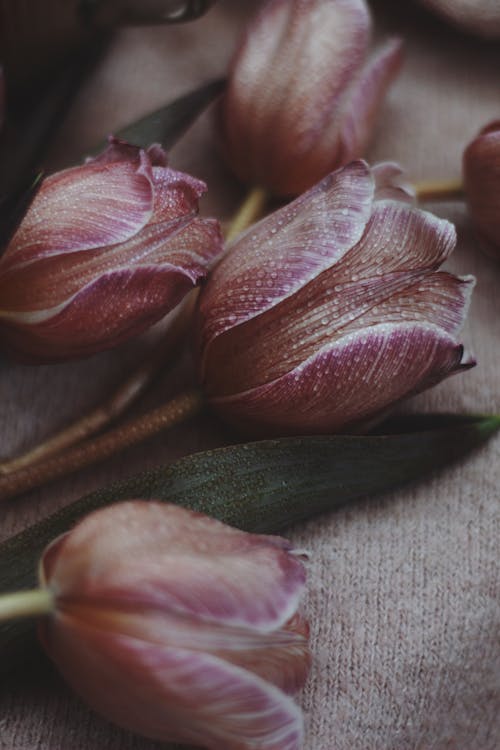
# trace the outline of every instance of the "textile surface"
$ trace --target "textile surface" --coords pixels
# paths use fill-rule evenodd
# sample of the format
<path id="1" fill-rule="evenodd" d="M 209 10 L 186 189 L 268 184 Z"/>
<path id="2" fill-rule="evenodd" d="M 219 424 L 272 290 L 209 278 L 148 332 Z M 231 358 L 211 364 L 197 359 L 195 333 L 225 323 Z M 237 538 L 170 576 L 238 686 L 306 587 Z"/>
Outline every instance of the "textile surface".
<path id="1" fill-rule="evenodd" d="M 500 438 L 496 438 L 465 460 L 403 490 L 357 504 L 290 530 L 289 538 L 311 552 L 308 592 L 304 606 L 312 625 L 313 672 L 301 696 L 306 725 L 305 750 L 498 750 L 500 744 L 499 539 Z M 393 159 L 402 162 L 410 179 L 458 178 L 463 148 L 483 124 L 500 115 L 500 43 L 486 43 L 452 29 L 413 4 L 378 0 L 373 6 L 378 34 L 399 33 L 407 39 L 405 68 L 386 101 L 369 160 Z M 79 158 L 107 133 L 223 72 L 238 36 L 256 3 L 220 0 L 205 18 L 188 26 L 120 31 L 75 102 L 51 155 L 53 168 Z M 0 369 L 0 436 L 2 455 L 15 455 L 101 400 L 142 356 L 148 345 L 148 336 L 114 351 L 77 363 L 33 368 L 2 362 Z M 43 658 L 15 675 L 0 687 L 0 747 L 6 750 L 151 750 L 162 746 L 118 730 L 83 706 Z M 454 272 L 475 274 L 478 281 L 463 339 L 479 361 L 477 367 L 408 402 L 410 411 L 500 412 L 500 267 L 480 252 L 464 208 L 459 202 L 434 204 L 433 211 L 456 222 L 460 243 L 448 266 Z M 208 414 L 106 462 L 3 505 L 0 534 L 3 539 L 92 489 L 193 451 L 232 442 L 233 436 Z M 171 164 L 207 180 L 210 190 L 202 205 L 203 213 L 228 219 L 244 194 L 219 161 L 211 118 L 205 115 L 171 153 Z M 159 377 L 134 414 L 171 396 L 189 376 L 189 363 Z"/>

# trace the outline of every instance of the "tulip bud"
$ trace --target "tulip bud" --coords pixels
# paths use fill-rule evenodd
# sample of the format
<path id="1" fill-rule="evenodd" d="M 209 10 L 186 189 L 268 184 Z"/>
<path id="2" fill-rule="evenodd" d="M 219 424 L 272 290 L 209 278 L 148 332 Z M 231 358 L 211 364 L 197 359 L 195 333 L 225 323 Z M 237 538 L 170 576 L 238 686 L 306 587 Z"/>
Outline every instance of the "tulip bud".
<path id="1" fill-rule="evenodd" d="M 0 339 L 3 345 L 26 361 L 43 362 L 86 356 L 114 346 L 144 330 L 174 308 L 187 293 L 206 276 L 209 263 L 223 246 L 217 221 L 197 218 L 198 200 L 207 187 L 202 182 L 167 167 L 165 154 L 159 146 L 152 146 L 147 152 L 112 138 L 106 152 L 82 165 L 54 174 L 45 180 L 0 262 Z"/>
<path id="2" fill-rule="evenodd" d="M 289 196 L 303 192 L 332 170 L 362 155 L 370 138 L 376 117 L 387 88 L 399 70 L 401 62 L 401 42 L 392 40 L 374 56 L 367 60 L 370 31 L 370 15 L 364 0 L 268 0 L 250 26 L 233 61 L 228 84 L 219 112 L 223 147 L 228 163 L 241 181 L 265 188 L 277 195 Z"/>
<path id="3" fill-rule="evenodd" d="M 496 38 L 500 37 L 500 5 L 498 0 L 421 0 L 422 3 L 454 24 L 484 37 Z"/>
<path id="4" fill-rule="evenodd" d="M 395 181 L 395 165 L 382 165 L 372 170 L 360 160 L 332 174 L 296 200 L 261 221 L 233 243 L 203 289 L 199 301 L 199 375 L 210 405 L 226 420 L 253 432 L 282 433 L 327 432 L 357 429 L 382 416 L 395 403 L 473 365 L 456 338 L 465 316 L 473 281 L 436 270 L 455 248 L 454 226 L 408 204 L 408 193 Z"/>
<path id="5" fill-rule="evenodd" d="M 479 232 L 483 248 L 492 256 L 500 260 L 500 120 L 487 125 L 468 146 L 464 153 L 463 165 L 464 185 L 468 207 L 473 220 Z"/>
<path id="6" fill-rule="evenodd" d="M 309 668 L 308 625 L 296 611 L 305 580 L 304 565 L 284 538 L 248 534 L 177 506 L 135 500 L 96 511 L 46 549 L 41 562 L 41 580 L 55 595 L 55 611 L 41 623 L 41 635 L 44 646 L 70 684 L 95 710 L 121 726 L 156 740 L 181 742 L 221 750 L 298 750 L 302 732 L 301 712 L 288 695 L 303 685 Z"/>

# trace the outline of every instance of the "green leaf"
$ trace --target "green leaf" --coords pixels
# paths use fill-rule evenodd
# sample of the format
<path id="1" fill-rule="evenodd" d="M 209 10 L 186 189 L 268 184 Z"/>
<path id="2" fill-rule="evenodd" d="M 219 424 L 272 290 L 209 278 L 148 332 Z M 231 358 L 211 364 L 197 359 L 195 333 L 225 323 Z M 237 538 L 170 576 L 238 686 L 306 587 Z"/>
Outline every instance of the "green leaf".
<path id="1" fill-rule="evenodd" d="M 138 146 L 145 148 L 153 143 L 159 143 L 167 150 L 171 148 L 185 131 L 224 88 L 224 80 L 220 79 L 208 83 L 167 105 L 150 113 L 137 121 L 116 132 L 117 137 Z M 93 152 L 96 153 L 105 147 L 106 143 L 104 140 Z"/>
<path id="2" fill-rule="evenodd" d="M 334 509 L 358 498 L 389 490 L 407 483 L 462 457 L 485 441 L 500 428 L 500 416 L 432 416 L 408 417 L 404 420 L 406 433 L 394 421 L 387 424 L 387 433 L 363 436 L 317 436 L 268 440 L 232 446 L 191 455 L 169 466 L 163 466 L 91 494 L 66 507 L 0 545 L 0 591 L 6 592 L 31 587 L 36 583 L 37 561 L 46 544 L 92 510 L 119 501 L 134 498 L 163 500 L 204 512 L 225 522 L 251 532 L 274 533 L 318 514 Z M 28 621 L 0 623 L 1 668 L 6 669 L 25 649 L 32 627 Z"/>

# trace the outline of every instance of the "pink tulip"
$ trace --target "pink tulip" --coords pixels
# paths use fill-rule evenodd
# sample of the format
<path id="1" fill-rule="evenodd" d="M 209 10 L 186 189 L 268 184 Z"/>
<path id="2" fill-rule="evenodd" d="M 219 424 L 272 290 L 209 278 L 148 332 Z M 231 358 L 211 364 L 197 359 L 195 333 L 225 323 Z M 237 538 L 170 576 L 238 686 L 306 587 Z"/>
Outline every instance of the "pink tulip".
<path id="1" fill-rule="evenodd" d="M 70 684 L 94 709 L 121 726 L 156 740 L 182 742 L 220 750 L 297 750 L 301 742 L 302 722 L 300 711 L 288 694 L 302 686 L 309 669 L 308 626 L 296 610 L 305 582 L 304 565 L 284 538 L 247 534 L 202 515 L 172 505 L 132 500 L 93 513 L 47 548 L 41 561 L 41 579 L 55 594 L 55 611 L 42 622 L 41 635 L 46 649 Z"/>
<path id="2" fill-rule="evenodd" d="M 454 24 L 481 36 L 495 38 L 500 37 L 500 5 L 498 0 L 421 0 L 422 3 Z"/>
<path id="3" fill-rule="evenodd" d="M 156 145 L 146 151 L 113 139 L 103 154 L 81 166 L 59 172 L 45 180 L 0 262 L 0 341 L 23 360 L 39 362 L 86 356 L 114 346 L 150 326 L 178 304 L 188 291 L 206 276 L 209 263 L 220 250 L 222 242 L 217 221 L 197 218 L 198 200 L 206 188 L 202 182 L 167 167 L 165 153 Z"/>
<path id="4" fill-rule="evenodd" d="M 470 214 L 479 232 L 482 246 L 491 256 L 500 259 L 500 121 L 496 121 L 483 128 L 473 141 L 469 145 L 465 151 L 463 161 L 464 183 L 467 202 Z"/>
<path id="5" fill-rule="evenodd" d="M 362 155 L 372 134 L 375 120 L 387 89 L 399 70 L 401 62 L 401 42 L 395 39 L 367 60 L 370 32 L 370 15 L 364 0 L 268 0 L 250 25 L 233 61 L 227 90 L 221 102 L 220 118 L 223 146 L 229 165 L 243 182 L 265 188 L 278 195 L 296 195 L 307 189 L 332 170 Z"/>
<path id="6" fill-rule="evenodd" d="M 210 405 L 226 420 L 253 433 L 298 433 L 354 430 L 380 417 L 395 403 L 473 365 L 456 339 L 466 313 L 473 280 L 437 270 L 455 247 L 455 230 L 451 224 L 408 204 L 408 194 L 398 182 L 397 167 L 387 164 L 371 169 L 359 160 L 334 173 L 294 201 L 249 229 L 230 246 L 199 296 L 199 376 Z"/>

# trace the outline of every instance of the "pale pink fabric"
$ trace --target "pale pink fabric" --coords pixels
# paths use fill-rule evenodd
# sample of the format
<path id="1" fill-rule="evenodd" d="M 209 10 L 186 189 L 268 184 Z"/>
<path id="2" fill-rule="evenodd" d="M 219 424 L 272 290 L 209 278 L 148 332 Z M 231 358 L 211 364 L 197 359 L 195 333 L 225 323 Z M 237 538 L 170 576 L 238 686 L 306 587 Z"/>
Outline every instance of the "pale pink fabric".
<path id="1" fill-rule="evenodd" d="M 291 532 L 294 543 L 311 551 L 310 582 L 306 605 L 312 624 L 313 672 L 302 697 L 307 731 L 305 750 L 496 750 L 500 747 L 499 540 L 500 437 L 465 461 L 415 486 L 321 518 Z M 407 36 L 407 63 L 385 106 L 370 158 L 401 160 L 412 179 L 459 177 L 461 150 L 483 124 L 499 115 L 500 47 L 460 34 L 409 2 L 376 0 L 379 29 Z M 53 156 L 54 166 L 92 146 L 103 134 L 223 71 L 239 29 L 256 3 L 221 0 L 205 19 L 188 27 L 129 30 L 119 35 L 97 72 L 78 97 Z M 4 454 L 16 453 L 100 399 L 127 368 L 140 359 L 144 340 L 81 363 L 31 369 L 10 365 L 0 367 L 0 432 Z M 0 692 L 0 746 L 9 750 L 89 750 L 158 750 L 161 746 L 118 731 L 83 707 L 44 663 L 12 679 Z M 449 267 L 456 272 L 477 274 L 478 282 L 464 336 L 479 361 L 478 367 L 412 400 L 409 409 L 491 413 L 500 410 L 500 267 L 480 253 L 461 204 L 436 204 L 434 211 L 457 222 L 460 242 Z M 2 508 L 1 537 L 7 536 L 89 490 L 186 453 L 233 440 L 231 434 L 205 416 L 103 465 L 18 499 Z M 192 172 L 210 184 L 202 210 L 228 217 L 239 201 L 238 189 L 218 160 L 206 117 L 172 154 L 172 165 Z M 140 408 L 157 403 L 186 382 L 185 372 L 180 365 L 172 375 L 162 377 Z"/>

